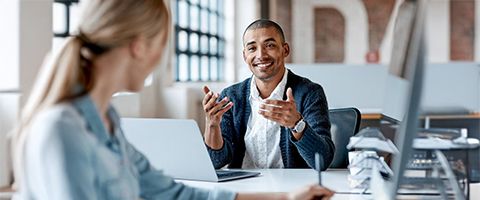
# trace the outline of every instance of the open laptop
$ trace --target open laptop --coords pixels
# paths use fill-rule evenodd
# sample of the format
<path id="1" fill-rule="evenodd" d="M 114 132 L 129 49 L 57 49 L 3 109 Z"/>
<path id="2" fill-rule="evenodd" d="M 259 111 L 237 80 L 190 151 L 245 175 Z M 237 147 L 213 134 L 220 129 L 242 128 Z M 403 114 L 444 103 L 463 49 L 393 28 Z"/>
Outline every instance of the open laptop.
<path id="1" fill-rule="evenodd" d="M 261 173 L 239 170 L 215 170 L 205 145 L 200 131 L 197 124 L 194 120 L 174 119 L 142 118 L 122 118 L 122 127 L 125 135 L 129 142 L 134 146 L 148 158 L 150 162 L 155 168 L 163 170 L 164 173 L 177 179 L 194 180 L 218 182 L 257 176 Z"/>

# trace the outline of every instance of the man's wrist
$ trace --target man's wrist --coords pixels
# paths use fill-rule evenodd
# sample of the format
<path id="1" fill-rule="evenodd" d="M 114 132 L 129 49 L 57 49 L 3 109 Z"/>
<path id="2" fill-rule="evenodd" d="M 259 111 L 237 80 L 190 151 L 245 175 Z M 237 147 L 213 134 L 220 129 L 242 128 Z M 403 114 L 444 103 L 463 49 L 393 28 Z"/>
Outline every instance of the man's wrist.
<path id="1" fill-rule="evenodd" d="M 209 124 L 208 127 L 212 129 L 213 128 L 220 128 L 220 124 Z"/>
<path id="2" fill-rule="evenodd" d="M 294 123 L 293 126 L 287 128 L 292 129 L 297 125 L 297 123 L 304 118 L 302 116 L 299 112 L 297 115 L 297 118 Z"/>
<path id="3" fill-rule="evenodd" d="M 216 123 L 211 121 L 207 119 L 206 119 L 205 123 L 205 127 L 208 128 L 218 128 L 220 127 L 220 123 Z"/>
<path id="4" fill-rule="evenodd" d="M 300 117 L 296 122 L 293 127 L 290 128 L 290 130 L 294 133 L 299 133 L 303 132 L 304 128 L 305 130 L 306 123 L 301 115 L 300 116 Z"/>

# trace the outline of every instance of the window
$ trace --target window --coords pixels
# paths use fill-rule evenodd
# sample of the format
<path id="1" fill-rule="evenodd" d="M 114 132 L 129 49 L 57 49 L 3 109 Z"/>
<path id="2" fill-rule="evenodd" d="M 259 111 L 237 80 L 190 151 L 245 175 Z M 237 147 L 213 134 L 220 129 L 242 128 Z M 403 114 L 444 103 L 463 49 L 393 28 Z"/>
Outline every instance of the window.
<path id="1" fill-rule="evenodd" d="M 223 81 L 223 72 L 225 48 L 224 25 L 223 0 L 175 0 L 175 7 L 174 15 L 175 25 L 175 57 L 176 61 L 175 70 L 175 81 L 180 82 L 213 81 Z"/>
<path id="2" fill-rule="evenodd" d="M 61 47 L 62 43 L 64 43 L 66 37 L 69 37 L 76 29 L 80 15 L 81 10 L 79 4 L 80 0 L 54 0 L 53 9 L 53 30 L 54 34 L 53 43 L 53 50 L 56 50 Z M 145 87 L 149 86 L 153 84 L 153 74 L 150 74 L 146 79 L 144 85 Z M 82 0 L 81 3 L 88 2 L 90 0 Z M 124 92 L 119 94 L 125 94 Z"/>
<path id="3" fill-rule="evenodd" d="M 71 27 L 71 9 L 73 6 L 73 4 L 78 4 L 79 0 L 54 0 L 54 5 L 53 9 L 54 15 L 53 14 L 54 36 L 57 37 L 64 38 L 70 36 L 71 32 L 70 33 Z"/>
<path id="4" fill-rule="evenodd" d="M 68 37 L 75 31 L 74 26 L 75 28 L 79 17 L 78 15 L 80 10 L 79 5 L 80 0 L 54 0 L 53 7 L 53 28 L 54 36 L 53 40 L 52 47 L 54 51 L 61 47 L 64 42 L 66 37 Z M 87 0 L 82 0 L 83 2 Z"/>

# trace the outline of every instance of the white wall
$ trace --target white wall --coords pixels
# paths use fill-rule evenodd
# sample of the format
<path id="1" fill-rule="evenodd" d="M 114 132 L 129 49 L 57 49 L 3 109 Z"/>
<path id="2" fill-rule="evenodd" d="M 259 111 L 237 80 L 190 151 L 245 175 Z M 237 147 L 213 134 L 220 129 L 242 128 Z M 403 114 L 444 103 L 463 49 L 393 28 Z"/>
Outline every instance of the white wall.
<path id="1" fill-rule="evenodd" d="M 249 67 L 245 63 L 242 55 L 243 47 L 243 33 L 246 27 L 255 20 L 260 17 L 258 10 L 259 8 L 257 0 L 244 0 L 240 1 L 235 1 L 235 8 L 237 15 L 235 15 L 235 29 L 234 33 L 235 47 L 234 53 L 235 55 L 236 79 L 237 82 L 243 79 L 244 75 L 243 71 Z"/>
<path id="2" fill-rule="evenodd" d="M 2 60 L 2 64 L 0 66 L 0 91 L 11 90 L 19 90 L 19 78 L 18 80 L 19 67 L 18 69 L 19 63 L 18 55 L 19 47 L 18 42 L 20 37 L 19 32 L 20 31 L 18 18 L 20 5 L 18 1 L 14 1 L 2 0 L 0 3 L 0 13 L 2 13 L 2 17 L 0 17 L 0 23 L 2 26 L 0 33 L 0 40 L 3 47 L 0 50 L 0 60 Z M 17 20 L 10 20 L 15 19 Z"/>
<path id="3" fill-rule="evenodd" d="M 291 69 L 293 73 L 306 77 L 315 82 L 320 84 L 324 89 L 327 99 L 330 108 L 337 108 L 354 106 L 358 108 L 363 112 L 379 112 L 383 101 L 383 90 L 385 89 L 386 67 L 382 65 L 356 65 L 334 64 L 289 64 L 287 68 Z"/>
<path id="4" fill-rule="evenodd" d="M 361 0 L 304 0 L 302 1 L 292 1 L 292 27 L 293 41 L 292 45 L 293 59 L 293 63 L 314 63 L 315 48 L 314 47 L 314 9 L 317 7 L 328 7 L 335 8 L 345 17 L 345 56 L 344 63 L 351 64 L 360 64 L 365 63 L 365 55 L 368 50 L 368 22 L 366 10 Z"/>
<path id="5" fill-rule="evenodd" d="M 365 113 L 373 112 L 377 113 L 382 111 L 385 102 L 386 91 L 392 89 L 387 83 L 387 67 L 380 65 L 354 65 L 332 64 L 292 64 L 287 66 L 298 74 L 306 77 L 322 85 L 325 91 L 330 108 L 354 106 L 358 108 Z M 424 86 L 422 100 L 422 109 L 428 112 L 450 112 L 457 111 L 480 112 L 480 66 L 474 63 L 450 63 L 448 64 L 429 64 L 426 69 L 424 80 Z"/>
<path id="6" fill-rule="evenodd" d="M 32 88 L 38 70 L 41 65 L 46 54 L 51 49 L 52 27 L 52 6 L 53 0 L 18 0 L 14 1 L 6 0 L 0 1 L 0 8 L 2 29 L 0 32 L 0 54 L 2 62 L 0 66 L 0 103 L 0 119 L 3 123 L 0 127 L 0 186 L 4 186 L 7 183 L 6 176 L 7 171 L 5 157 L 6 149 L 5 140 L 6 134 L 13 126 L 16 121 L 19 114 L 19 109 Z"/>
<path id="7" fill-rule="evenodd" d="M 238 1 L 224 1 L 225 31 L 224 29 L 225 37 L 225 78 L 225 82 L 235 82 L 237 73 L 236 68 L 236 60 L 238 52 L 237 48 L 236 43 L 238 36 L 236 33 L 237 28 L 242 28 L 238 27 L 239 23 L 235 23 L 238 17 L 236 17 L 241 10 L 236 9 L 240 6 L 236 6 Z"/>
<path id="8" fill-rule="evenodd" d="M 445 110 L 457 110 L 464 109 L 473 112 L 480 112 L 479 98 L 480 92 L 480 67 L 478 64 L 474 63 L 452 62 L 454 63 L 438 64 L 433 64 L 428 67 L 425 76 L 425 86 L 423 100 L 424 98 L 424 109 L 428 112 L 433 112 Z"/>
<path id="9" fill-rule="evenodd" d="M 449 14 L 450 9 L 448 0 L 437 0 L 435 1 L 429 1 L 427 10 L 426 23 L 425 21 L 426 26 L 427 54 L 428 62 L 433 63 L 446 63 L 450 61 L 450 12 Z"/>

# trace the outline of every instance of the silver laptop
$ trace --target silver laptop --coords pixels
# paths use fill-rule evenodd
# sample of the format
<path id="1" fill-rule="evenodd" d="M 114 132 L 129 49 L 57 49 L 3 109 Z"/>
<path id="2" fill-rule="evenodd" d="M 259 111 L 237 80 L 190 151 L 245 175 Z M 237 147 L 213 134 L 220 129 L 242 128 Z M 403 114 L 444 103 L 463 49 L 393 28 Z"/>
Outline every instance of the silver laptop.
<path id="1" fill-rule="evenodd" d="M 239 170 L 215 170 L 205 145 L 200 131 L 197 124 L 194 120 L 172 119 L 144 118 L 122 118 L 122 127 L 125 135 L 129 142 L 134 146 L 148 158 L 150 162 L 155 168 L 163 170 L 164 173 L 177 179 L 194 180 L 217 182 L 257 176 L 261 173 Z"/>

